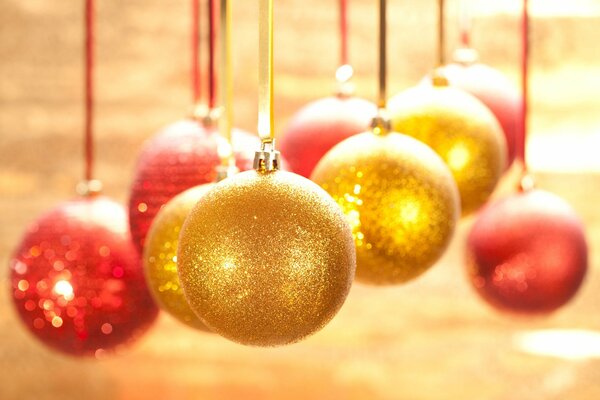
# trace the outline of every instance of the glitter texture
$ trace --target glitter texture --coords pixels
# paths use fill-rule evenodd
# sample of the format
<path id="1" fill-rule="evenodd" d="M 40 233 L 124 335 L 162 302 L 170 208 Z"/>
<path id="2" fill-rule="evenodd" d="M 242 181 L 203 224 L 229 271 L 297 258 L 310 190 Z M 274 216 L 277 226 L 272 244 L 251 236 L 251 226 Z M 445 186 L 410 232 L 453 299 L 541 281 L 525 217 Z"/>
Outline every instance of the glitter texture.
<path id="1" fill-rule="evenodd" d="M 463 216 L 473 212 L 485 203 L 497 184 L 505 168 L 506 160 L 506 144 L 500 125 L 490 110 L 472 95 L 455 88 L 444 86 L 419 85 L 396 96 L 390 100 L 389 107 L 394 130 L 411 136 L 427 144 L 441 156 L 451 170 L 459 189 Z"/>
<path id="2" fill-rule="evenodd" d="M 368 129 L 371 119 L 377 112 L 376 107 L 372 102 L 356 97 L 349 97 L 337 96 L 335 97 L 327 97 L 310 103 L 301 109 L 293 118 L 281 136 L 280 143 L 281 151 L 293 171 L 308 178 L 319 160 L 335 145 L 350 136 L 363 132 Z"/>
<path id="3" fill-rule="evenodd" d="M 221 164 L 217 151 L 219 144 L 222 139 L 215 128 L 206 128 L 192 119 L 177 122 L 168 126 L 146 143 L 139 157 L 130 194 L 129 209 L 130 224 L 135 247 L 142 253 L 145 238 L 155 216 L 163 205 L 167 203 L 171 198 L 189 188 L 205 183 L 213 182 L 216 177 L 215 167 Z M 258 137 L 242 131 L 234 129 L 232 133 L 237 166 L 241 170 L 252 169 L 254 153 L 250 149 L 258 149 L 260 141 Z"/>
<path id="4" fill-rule="evenodd" d="M 238 174 L 219 183 L 198 202 L 183 226 L 178 253 L 179 273 L 186 297 L 193 310 L 214 331 L 231 340 L 244 344 L 260 346 L 275 346 L 295 342 L 321 329 L 338 311 L 348 294 L 355 273 L 355 251 L 350 229 L 340 209 L 326 192 L 310 181 L 296 174 L 280 171 L 265 173 L 250 171 Z"/>
<path id="5" fill-rule="evenodd" d="M 568 204 L 558 196 L 541 190 L 532 190 L 524 193 L 518 193 L 500 200 L 483 209 L 469 234 L 467 249 L 468 270 L 471 282 L 479 294 L 488 302 L 499 309 L 521 313 L 545 313 L 553 311 L 568 302 L 575 294 L 581 285 L 587 270 L 588 252 L 582 223 Z"/>
<path id="6" fill-rule="evenodd" d="M 156 216 L 148 234 L 144 251 L 144 267 L 148 284 L 155 299 L 162 309 L 182 322 L 192 327 L 204 330 L 209 330 L 194 313 L 185 299 L 178 275 L 177 266 L 177 256 L 178 240 L 181 228 L 186 218 L 201 197 L 215 185 L 213 184 L 206 184 L 189 189 L 178 195 L 168 202 Z"/>
<path id="7" fill-rule="evenodd" d="M 451 174 L 444 162 L 427 146 L 407 136 L 392 132 L 381 136 L 366 132 L 347 139 L 336 146 L 322 159 L 313 172 L 312 179 L 330 193 L 343 210 L 352 228 L 357 252 L 357 280 L 366 283 L 382 285 L 403 283 L 420 275 L 432 265 L 443 253 L 453 234 L 459 213 L 457 189 Z"/>
<path id="8" fill-rule="evenodd" d="M 452 63 L 442 69 L 444 76 L 448 79 L 451 86 L 467 91 L 485 104 L 493 113 L 502 127 L 507 145 L 507 153 L 508 164 L 513 162 L 515 155 L 515 147 L 521 112 L 521 105 L 522 97 L 515 85 L 499 71 L 482 63 L 466 64 Z"/>
<path id="9" fill-rule="evenodd" d="M 10 277 L 12 285 L 12 298 L 19 315 L 28 329 L 44 343 L 54 348 L 73 355 L 94 355 L 98 352 L 114 351 L 140 336 L 156 318 L 158 311 L 146 286 L 139 256 L 132 245 L 128 229 L 126 213 L 123 207 L 105 197 L 100 196 L 79 199 L 61 204 L 38 219 L 28 230 L 10 263 Z"/>

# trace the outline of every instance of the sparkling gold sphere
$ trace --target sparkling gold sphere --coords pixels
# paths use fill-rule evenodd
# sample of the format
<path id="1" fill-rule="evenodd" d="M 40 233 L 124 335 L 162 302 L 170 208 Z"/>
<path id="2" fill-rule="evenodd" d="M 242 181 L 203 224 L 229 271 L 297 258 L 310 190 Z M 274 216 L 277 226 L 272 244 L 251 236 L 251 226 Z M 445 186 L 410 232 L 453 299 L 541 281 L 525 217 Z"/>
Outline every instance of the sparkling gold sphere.
<path id="1" fill-rule="evenodd" d="M 459 213 L 459 197 L 456 185 L 449 170 L 440 157 L 426 145 L 410 137 L 392 132 L 382 135 L 367 132 L 349 138 L 334 147 L 318 164 L 310 178 L 327 190 L 342 208 L 352 228 L 357 252 L 357 265 L 356 278 L 361 282 L 380 285 L 404 283 L 422 274 L 442 255 L 453 234 Z"/>
<path id="2" fill-rule="evenodd" d="M 193 312 L 186 300 L 180 282 L 177 269 L 177 256 L 178 240 L 181 228 L 186 218 L 201 197 L 215 185 L 209 183 L 188 189 L 175 197 L 166 204 L 156 216 L 149 231 L 144 248 L 144 254 L 143 258 L 146 280 L 153 296 L 162 309 L 180 321 L 192 327 L 204 330 L 209 330 Z"/>
<path id="3" fill-rule="evenodd" d="M 389 107 L 393 129 L 413 137 L 427 144 L 440 155 L 450 168 L 458 186 L 461 198 L 461 206 L 463 215 L 473 212 L 486 202 L 503 173 L 506 161 L 506 142 L 500 125 L 490 110 L 482 103 L 471 95 L 458 89 L 441 84 L 433 85 L 421 85 L 407 90 L 392 98 L 389 103 Z"/>
<path id="4" fill-rule="evenodd" d="M 351 231 L 340 209 L 327 193 L 312 182 L 296 174 L 280 171 L 265 172 L 247 171 L 222 181 L 200 199 L 183 225 L 178 252 L 179 275 L 187 299 L 194 312 L 213 330 L 226 338 L 243 344 L 261 346 L 275 346 L 295 342 L 321 329 L 337 312 L 345 300 L 354 277 L 356 261 Z"/>

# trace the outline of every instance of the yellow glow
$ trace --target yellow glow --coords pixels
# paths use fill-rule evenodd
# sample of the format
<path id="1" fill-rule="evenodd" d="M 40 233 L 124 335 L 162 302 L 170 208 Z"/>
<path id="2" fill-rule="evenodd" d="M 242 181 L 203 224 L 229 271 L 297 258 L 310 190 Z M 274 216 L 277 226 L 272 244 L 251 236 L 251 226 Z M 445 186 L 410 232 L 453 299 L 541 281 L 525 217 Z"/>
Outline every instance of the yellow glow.
<path id="1" fill-rule="evenodd" d="M 418 201 L 408 199 L 401 205 L 401 209 L 400 213 L 401 219 L 408 223 L 416 223 L 419 219 L 421 207 Z"/>
<path id="2" fill-rule="evenodd" d="M 470 160 L 470 156 L 468 148 L 461 144 L 456 144 L 458 145 L 453 146 L 449 152 L 447 158 L 449 166 L 454 170 L 461 170 L 468 164 Z"/>
<path id="3" fill-rule="evenodd" d="M 585 330 L 541 330 L 518 334 L 515 339 L 515 346 L 526 353 L 535 355 L 553 357 L 574 360 L 582 360 L 596 358 L 600 358 L 600 332 Z"/>
<path id="4" fill-rule="evenodd" d="M 74 297 L 74 293 L 72 285 L 67 281 L 65 280 L 60 280 L 55 283 L 53 290 L 58 295 L 62 296 L 67 300 L 72 300 Z"/>

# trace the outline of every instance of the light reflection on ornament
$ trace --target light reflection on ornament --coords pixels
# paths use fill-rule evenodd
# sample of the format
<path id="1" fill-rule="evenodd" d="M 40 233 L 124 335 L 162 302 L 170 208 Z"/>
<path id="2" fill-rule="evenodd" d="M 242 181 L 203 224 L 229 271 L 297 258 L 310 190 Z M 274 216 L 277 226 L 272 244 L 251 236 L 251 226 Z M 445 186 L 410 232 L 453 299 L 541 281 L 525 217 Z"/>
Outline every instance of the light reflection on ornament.
<path id="1" fill-rule="evenodd" d="M 547 313 L 555 310 L 568 302 L 577 292 L 587 271 L 587 246 L 581 222 L 569 205 L 556 195 L 540 190 L 535 189 L 517 193 L 493 203 L 481 211 L 468 237 L 467 256 L 469 276 L 474 287 L 484 300 L 499 309 L 519 313 Z"/>
<path id="2" fill-rule="evenodd" d="M 29 330 L 44 343 L 55 349 L 74 355 L 95 355 L 101 348 L 105 353 L 115 351 L 139 337 L 156 318 L 157 310 L 146 288 L 139 257 L 131 242 L 127 226 L 126 213 L 122 206 L 102 196 L 92 196 L 63 203 L 40 217 L 31 225 L 10 262 L 13 302 L 21 319 Z M 108 323 L 114 328 L 107 335 L 101 327 Z M 112 272 L 117 267 L 123 271 L 118 279 Z"/>
<path id="3" fill-rule="evenodd" d="M 403 283 L 413 279 L 425 272 L 442 254 L 453 235 L 459 212 L 458 192 L 450 171 L 439 156 L 428 147 L 412 138 L 395 132 L 379 135 L 368 131 L 344 140 L 327 153 L 314 170 L 311 179 L 322 186 L 342 208 L 352 229 L 357 252 L 357 280 L 365 283 L 382 285 Z"/>

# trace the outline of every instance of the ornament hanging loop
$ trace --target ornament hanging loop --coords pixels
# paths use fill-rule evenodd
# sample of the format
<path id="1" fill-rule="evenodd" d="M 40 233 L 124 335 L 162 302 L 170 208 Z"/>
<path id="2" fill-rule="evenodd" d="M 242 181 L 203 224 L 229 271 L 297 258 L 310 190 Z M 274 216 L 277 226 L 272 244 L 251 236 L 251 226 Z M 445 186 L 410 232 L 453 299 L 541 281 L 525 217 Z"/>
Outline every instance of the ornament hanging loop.
<path id="1" fill-rule="evenodd" d="M 280 152 L 275 149 L 275 139 L 268 138 L 263 140 L 262 141 L 260 150 L 255 152 L 254 165 L 254 169 L 260 172 L 269 172 L 279 170 L 281 163 Z"/>
<path id="2" fill-rule="evenodd" d="M 371 122 L 370 127 L 375 135 L 382 136 L 387 134 L 392 131 L 391 122 L 389 118 L 386 113 L 385 109 L 379 109 L 377 116 L 372 119 Z"/>
<path id="3" fill-rule="evenodd" d="M 79 196 L 86 197 L 90 197 L 99 195 L 102 191 L 103 185 L 101 181 L 96 179 L 89 180 L 85 179 L 81 181 L 76 185 L 76 192 Z"/>
<path id="4" fill-rule="evenodd" d="M 354 74 L 354 71 L 351 65 L 345 64 L 339 67 L 336 71 L 336 81 L 337 85 L 336 90 L 336 94 L 338 97 L 345 98 L 353 96 L 355 92 L 355 85 L 351 81 Z"/>

